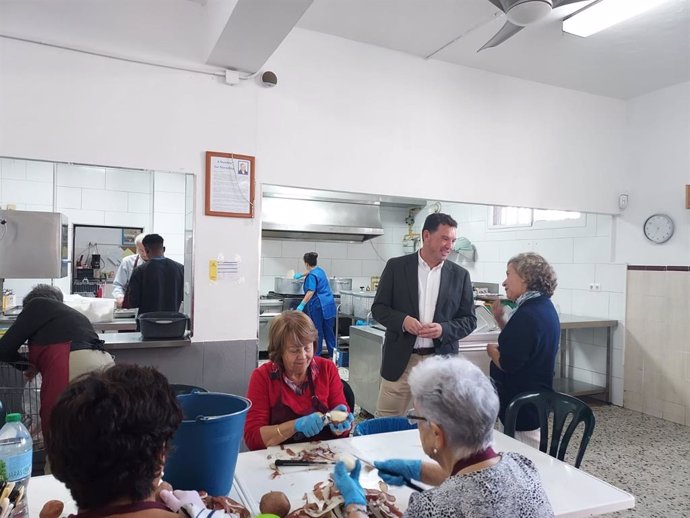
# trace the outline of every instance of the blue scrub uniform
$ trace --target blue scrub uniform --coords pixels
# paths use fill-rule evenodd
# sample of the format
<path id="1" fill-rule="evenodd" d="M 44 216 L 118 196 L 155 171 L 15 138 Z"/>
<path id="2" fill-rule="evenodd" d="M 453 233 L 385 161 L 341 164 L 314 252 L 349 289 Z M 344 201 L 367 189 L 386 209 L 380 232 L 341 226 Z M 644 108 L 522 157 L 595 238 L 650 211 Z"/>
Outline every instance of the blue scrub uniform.
<path id="1" fill-rule="evenodd" d="M 321 268 L 317 266 L 310 271 L 305 278 L 304 285 L 304 294 L 313 290 L 314 294 L 306 307 L 306 312 L 313 322 L 318 333 L 318 344 L 316 354 L 320 354 L 323 341 L 325 338 L 329 355 L 333 356 L 336 340 L 334 331 L 335 321 L 337 310 L 334 298 L 331 291 L 325 271 Z"/>

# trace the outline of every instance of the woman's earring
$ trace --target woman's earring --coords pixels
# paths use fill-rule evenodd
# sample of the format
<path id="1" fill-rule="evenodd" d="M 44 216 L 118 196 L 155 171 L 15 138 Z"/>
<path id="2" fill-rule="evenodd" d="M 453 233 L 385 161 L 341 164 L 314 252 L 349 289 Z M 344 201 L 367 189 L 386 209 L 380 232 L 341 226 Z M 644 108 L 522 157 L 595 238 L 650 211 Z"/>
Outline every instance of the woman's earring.
<path id="1" fill-rule="evenodd" d="M 437 448 L 433 448 L 432 452 L 435 456 L 438 452 L 438 449 Z"/>

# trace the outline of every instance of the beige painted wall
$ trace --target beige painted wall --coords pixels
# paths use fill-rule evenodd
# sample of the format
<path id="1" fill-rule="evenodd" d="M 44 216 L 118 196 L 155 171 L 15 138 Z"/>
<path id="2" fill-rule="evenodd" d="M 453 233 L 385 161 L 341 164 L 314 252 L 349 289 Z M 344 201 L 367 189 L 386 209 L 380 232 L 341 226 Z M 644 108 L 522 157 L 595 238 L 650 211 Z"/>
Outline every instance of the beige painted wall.
<path id="1" fill-rule="evenodd" d="M 690 320 L 688 316 L 690 312 L 690 271 L 669 271 L 629 270 L 627 277 L 627 300 L 624 393 L 624 407 L 690 426 Z"/>

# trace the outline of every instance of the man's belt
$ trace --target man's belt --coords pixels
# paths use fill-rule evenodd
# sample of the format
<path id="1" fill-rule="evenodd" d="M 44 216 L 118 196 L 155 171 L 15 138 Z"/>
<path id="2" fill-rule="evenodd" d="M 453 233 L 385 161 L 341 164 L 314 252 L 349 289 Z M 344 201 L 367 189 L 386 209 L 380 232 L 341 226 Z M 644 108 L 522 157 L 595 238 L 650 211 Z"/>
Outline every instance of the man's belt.
<path id="1" fill-rule="evenodd" d="M 435 348 L 431 347 L 432 348 L 417 348 L 413 349 L 412 354 L 416 354 L 422 356 L 435 354 Z"/>

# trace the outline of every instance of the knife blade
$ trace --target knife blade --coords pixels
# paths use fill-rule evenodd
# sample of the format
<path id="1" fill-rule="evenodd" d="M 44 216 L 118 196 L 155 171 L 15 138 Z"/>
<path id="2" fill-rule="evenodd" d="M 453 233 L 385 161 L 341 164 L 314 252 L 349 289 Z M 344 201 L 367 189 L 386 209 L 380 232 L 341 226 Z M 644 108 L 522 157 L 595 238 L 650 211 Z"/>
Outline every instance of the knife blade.
<path id="1" fill-rule="evenodd" d="M 335 461 L 316 461 L 304 460 L 282 459 L 275 459 L 275 467 L 284 466 L 300 466 L 323 465 L 331 465 L 335 464 Z"/>
<path id="2" fill-rule="evenodd" d="M 362 463 L 368 466 L 373 469 L 377 469 L 381 473 L 385 473 L 390 475 L 399 476 L 402 478 L 406 486 L 415 491 L 419 492 L 423 492 L 424 488 L 416 484 L 408 478 L 404 476 L 381 469 L 376 467 L 373 462 L 367 460 L 357 455 L 351 454 L 356 458 Z"/>

